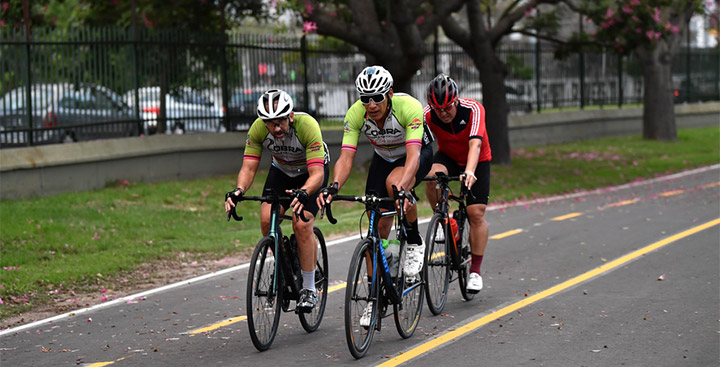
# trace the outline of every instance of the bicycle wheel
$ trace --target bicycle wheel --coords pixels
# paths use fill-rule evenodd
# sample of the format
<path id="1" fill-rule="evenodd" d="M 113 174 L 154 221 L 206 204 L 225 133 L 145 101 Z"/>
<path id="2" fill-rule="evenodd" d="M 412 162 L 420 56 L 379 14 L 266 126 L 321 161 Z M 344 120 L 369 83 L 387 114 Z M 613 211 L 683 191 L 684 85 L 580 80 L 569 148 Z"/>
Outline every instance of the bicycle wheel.
<path id="1" fill-rule="evenodd" d="M 439 315 L 442 311 L 446 302 L 449 283 L 450 268 L 448 263 L 447 242 L 450 238 L 446 234 L 451 232 L 447 230 L 447 225 L 445 224 L 441 214 L 435 213 L 429 223 L 426 238 L 426 262 L 424 271 L 425 279 L 425 287 L 427 300 L 427 304 L 432 314 Z M 438 231 L 442 232 L 444 239 L 436 243 L 436 235 Z"/>
<path id="2" fill-rule="evenodd" d="M 300 312 L 299 317 L 302 327 L 308 332 L 314 332 L 319 326 L 322 320 L 327 301 L 328 281 L 328 262 L 327 251 L 324 237 L 319 228 L 315 227 L 313 230 L 317 245 L 317 255 L 315 274 L 315 285 L 318 298 L 318 302 L 310 312 Z"/>
<path id="3" fill-rule="evenodd" d="M 466 215 L 464 215 L 462 231 L 461 241 L 458 245 L 460 261 L 460 265 L 458 269 L 458 277 L 459 285 L 463 299 L 466 301 L 471 301 L 474 297 L 476 295 L 467 291 L 467 284 L 471 262 L 467 261 L 471 256 L 469 236 L 469 222 Z"/>
<path id="4" fill-rule="evenodd" d="M 254 345 L 259 351 L 267 350 L 271 345 L 277 332 L 282 304 L 282 284 L 275 285 L 276 280 L 281 282 L 282 276 L 275 274 L 274 241 L 271 237 L 264 237 L 257 245 L 253 253 L 249 269 L 246 298 L 247 318 L 251 338 Z"/>
<path id="5" fill-rule="evenodd" d="M 425 292 L 423 278 L 424 280 L 425 263 L 419 275 L 409 279 L 403 275 L 402 263 L 399 270 L 398 282 L 402 285 L 401 289 L 402 293 L 400 304 L 393 304 L 394 319 L 397 331 L 402 338 L 406 339 L 412 336 L 416 329 L 421 315 Z"/>
<path id="6" fill-rule="evenodd" d="M 369 279 L 372 275 L 372 270 L 368 275 L 368 269 L 366 257 L 371 258 L 373 242 L 368 238 L 359 243 L 354 252 L 349 268 L 345 298 L 345 331 L 347 344 L 353 357 L 357 359 L 362 358 L 368 350 L 373 337 L 378 319 L 378 295 L 379 285 L 372 286 Z M 373 307 L 368 326 L 362 326 L 360 322 L 367 306 Z"/>

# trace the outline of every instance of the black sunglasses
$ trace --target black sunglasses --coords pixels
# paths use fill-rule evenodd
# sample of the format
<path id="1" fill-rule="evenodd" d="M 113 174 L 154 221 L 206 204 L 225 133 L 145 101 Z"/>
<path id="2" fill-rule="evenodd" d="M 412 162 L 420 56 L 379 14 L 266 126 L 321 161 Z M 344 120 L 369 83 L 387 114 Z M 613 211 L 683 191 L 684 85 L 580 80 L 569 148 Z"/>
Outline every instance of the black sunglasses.
<path id="1" fill-rule="evenodd" d="M 362 103 L 366 105 L 370 103 L 371 99 L 375 104 L 379 104 L 382 103 L 385 99 L 386 98 L 384 94 L 376 94 L 378 95 L 364 96 L 360 96 L 360 99 Z"/>

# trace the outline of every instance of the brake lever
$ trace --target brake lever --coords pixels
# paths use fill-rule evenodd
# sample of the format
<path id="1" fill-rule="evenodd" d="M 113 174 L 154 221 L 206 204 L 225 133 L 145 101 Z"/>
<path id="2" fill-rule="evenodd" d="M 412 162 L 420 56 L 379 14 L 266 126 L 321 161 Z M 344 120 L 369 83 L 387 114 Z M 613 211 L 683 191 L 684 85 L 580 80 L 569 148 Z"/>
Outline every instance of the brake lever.
<path id="1" fill-rule="evenodd" d="M 232 207 L 230 211 L 227 214 L 227 221 L 231 221 L 230 220 L 232 216 L 236 221 L 242 221 L 243 219 L 243 217 L 238 215 L 237 216 L 236 207 Z"/>

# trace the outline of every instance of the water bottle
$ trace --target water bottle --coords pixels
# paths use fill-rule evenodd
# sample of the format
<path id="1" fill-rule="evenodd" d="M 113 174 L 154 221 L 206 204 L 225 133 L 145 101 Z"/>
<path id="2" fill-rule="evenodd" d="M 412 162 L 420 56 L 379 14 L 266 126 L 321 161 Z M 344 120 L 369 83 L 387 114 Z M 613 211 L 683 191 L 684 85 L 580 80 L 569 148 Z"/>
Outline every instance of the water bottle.
<path id="1" fill-rule="evenodd" d="M 390 273 L 392 277 L 396 277 L 398 273 L 398 269 L 400 257 L 400 243 L 397 239 L 393 239 L 388 241 L 387 251 L 390 255 Z"/>

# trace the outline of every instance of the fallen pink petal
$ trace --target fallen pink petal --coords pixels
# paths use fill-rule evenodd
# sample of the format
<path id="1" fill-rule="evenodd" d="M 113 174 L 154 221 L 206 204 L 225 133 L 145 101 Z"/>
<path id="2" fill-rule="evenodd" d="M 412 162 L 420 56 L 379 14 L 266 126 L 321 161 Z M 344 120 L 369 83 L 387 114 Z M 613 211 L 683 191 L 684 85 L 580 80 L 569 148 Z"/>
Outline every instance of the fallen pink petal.
<path id="1" fill-rule="evenodd" d="M 657 279 L 659 281 L 663 281 L 665 278 L 665 274 L 660 275 Z"/>

